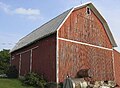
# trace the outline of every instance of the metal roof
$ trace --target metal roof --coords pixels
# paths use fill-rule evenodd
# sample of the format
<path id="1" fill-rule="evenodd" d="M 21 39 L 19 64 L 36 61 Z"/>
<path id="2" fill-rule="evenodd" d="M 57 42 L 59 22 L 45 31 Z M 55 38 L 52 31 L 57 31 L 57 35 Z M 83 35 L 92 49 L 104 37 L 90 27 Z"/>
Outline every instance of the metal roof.
<path id="1" fill-rule="evenodd" d="M 53 33 L 60 29 L 60 28 L 72 12 L 73 10 L 77 9 L 82 8 L 89 5 L 89 6 L 91 9 L 100 20 L 102 23 L 105 29 L 108 36 L 113 47 L 115 47 L 118 45 L 116 44 L 111 32 L 107 23 L 103 17 L 94 6 L 91 2 L 89 2 L 84 4 L 83 4 L 79 6 L 77 6 L 68 10 L 56 17 L 51 20 L 35 30 L 26 36 L 19 40 L 17 44 L 15 45 L 11 51 L 12 52 L 22 48 L 28 45 L 29 45 L 34 42 L 40 39 Z"/>

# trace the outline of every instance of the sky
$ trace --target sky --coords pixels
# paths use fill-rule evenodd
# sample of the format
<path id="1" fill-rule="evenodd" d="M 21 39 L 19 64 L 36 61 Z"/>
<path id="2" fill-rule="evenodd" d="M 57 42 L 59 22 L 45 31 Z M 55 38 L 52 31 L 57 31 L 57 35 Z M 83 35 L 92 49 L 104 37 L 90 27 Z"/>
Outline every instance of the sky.
<path id="1" fill-rule="evenodd" d="M 60 14 L 65 11 L 75 6 L 77 6 L 83 3 L 89 2 L 90 0 L 0 0 L 0 50 L 5 49 L 12 49 L 14 46 L 18 41 L 20 39 L 37 28 L 39 27 L 46 22 Z M 99 11 L 106 20 L 108 24 L 116 42 L 118 46 L 117 48 L 114 48 L 120 52 L 120 26 L 119 28 L 120 22 L 120 0 L 91 0 L 91 1 Z"/>

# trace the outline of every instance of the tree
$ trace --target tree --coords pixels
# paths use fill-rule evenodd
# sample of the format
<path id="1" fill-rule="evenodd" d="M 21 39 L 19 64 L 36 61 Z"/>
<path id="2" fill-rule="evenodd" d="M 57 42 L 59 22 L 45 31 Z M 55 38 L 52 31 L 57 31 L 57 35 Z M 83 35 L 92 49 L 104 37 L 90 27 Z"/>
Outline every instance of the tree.
<path id="1" fill-rule="evenodd" d="M 11 62 L 10 61 L 10 52 L 9 54 L 10 50 L 4 49 L 1 51 L 0 52 L 0 61 L 7 63 Z"/>
<path id="2" fill-rule="evenodd" d="M 10 65 L 10 52 L 9 54 L 10 50 L 9 50 L 4 49 L 0 51 L 0 74 L 6 74 L 7 71 Z"/>

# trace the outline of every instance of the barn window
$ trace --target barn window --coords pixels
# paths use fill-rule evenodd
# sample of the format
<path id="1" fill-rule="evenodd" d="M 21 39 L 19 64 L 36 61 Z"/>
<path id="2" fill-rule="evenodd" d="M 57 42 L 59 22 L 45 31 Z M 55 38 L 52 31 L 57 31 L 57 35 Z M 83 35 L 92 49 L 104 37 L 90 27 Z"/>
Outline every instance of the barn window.
<path id="1" fill-rule="evenodd" d="M 87 15 L 90 15 L 91 13 L 90 7 L 88 6 L 87 5 L 86 10 Z"/>

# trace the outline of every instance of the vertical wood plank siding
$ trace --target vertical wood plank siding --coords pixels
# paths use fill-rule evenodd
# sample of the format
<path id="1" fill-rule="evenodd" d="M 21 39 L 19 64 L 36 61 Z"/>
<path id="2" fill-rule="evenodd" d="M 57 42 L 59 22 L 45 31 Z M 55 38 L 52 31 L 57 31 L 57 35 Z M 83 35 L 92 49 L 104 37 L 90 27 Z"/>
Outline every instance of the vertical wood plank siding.
<path id="1" fill-rule="evenodd" d="M 19 72 L 19 65 L 20 55 L 14 55 L 14 57 L 12 61 L 11 59 L 11 64 L 15 66 L 16 66 L 16 68 Z M 19 58 L 17 59 L 14 58 Z"/>
<path id="2" fill-rule="evenodd" d="M 120 53 L 115 50 L 114 51 L 114 65 L 115 75 L 115 79 L 116 83 L 120 86 Z"/>
<path id="3" fill-rule="evenodd" d="M 91 10 L 91 15 L 87 15 L 86 12 L 86 8 L 81 8 L 83 9 L 76 10 L 72 12 L 72 13 L 66 21 L 59 31 L 59 37 L 73 40 L 82 42 L 91 44 L 100 46 L 108 48 L 112 48 L 112 46 L 108 37 L 102 24 L 99 20 L 94 14 Z"/>
<path id="4" fill-rule="evenodd" d="M 59 80 L 60 82 L 64 80 L 67 76 L 67 74 L 72 77 L 76 77 L 78 72 L 82 69 L 90 69 L 90 71 L 89 75 L 91 75 L 93 81 L 94 80 L 113 80 L 113 75 L 112 58 L 112 51 L 108 50 L 100 49 L 101 48 L 96 48 L 88 46 L 78 44 L 64 41 L 63 40 L 59 40 Z"/>
<path id="5" fill-rule="evenodd" d="M 34 49 L 33 52 L 33 63 L 32 67 L 34 72 L 36 72 L 45 76 L 45 77 L 48 81 L 52 81 L 56 82 L 56 34 L 55 34 L 53 35 L 52 35 L 48 37 L 45 39 L 40 40 L 40 43 L 38 44 L 39 46 L 39 48 Z"/>
<path id="6" fill-rule="evenodd" d="M 21 55 L 21 64 L 20 75 L 24 76 L 24 74 L 28 74 L 26 73 L 30 72 L 30 51 L 26 52 L 22 54 Z"/>
<path id="7" fill-rule="evenodd" d="M 32 72 L 35 72 L 41 75 L 45 75 L 43 76 L 49 81 L 57 82 L 56 81 L 56 33 L 53 34 L 48 36 L 44 38 L 39 40 L 28 46 L 16 51 L 11 54 L 12 57 L 16 57 L 11 61 L 12 65 L 18 66 L 17 67 L 18 71 L 19 69 L 19 65 L 18 61 L 19 63 L 20 54 L 21 52 L 21 66 L 20 75 L 22 76 L 29 72 L 30 70 L 30 64 L 31 48 L 32 50 Z M 34 47 L 36 47 L 37 45 L 38 47 L 34 49 Z M 25 53 L 22 53 L 23 52 Z M 19 56 L 16 56 L 17 55 Z"/>
<path id="8" fill-rule="evenodd" d="M 90 75 L 92 76 L 92 80 L 112 80 L 114 79 L 113 74 L 113 65 L 112 54 L 112 50 L 106 50 L 88 46 L 74 43 L 66 41 L 60 40 L 59 41 L 59 80 L 60 82 L 64 80 L 68 74 L 72 77 L 76 77 L 77 73 L 80 69 L 90 69 Z M 106 47 L 107 48 L 112 49 L 112 46 L 108 37 L 102 24 L 98 18 L 95 15 L 91 10 L 91 14 L 89 15 L 86 14 L 86 8 L 82 8 L 74 11 L 72 13 L 60 29 L 58 34 L 59 38 L 63 38 L 76 41 L 90 44 L 98 46 Z"/>

